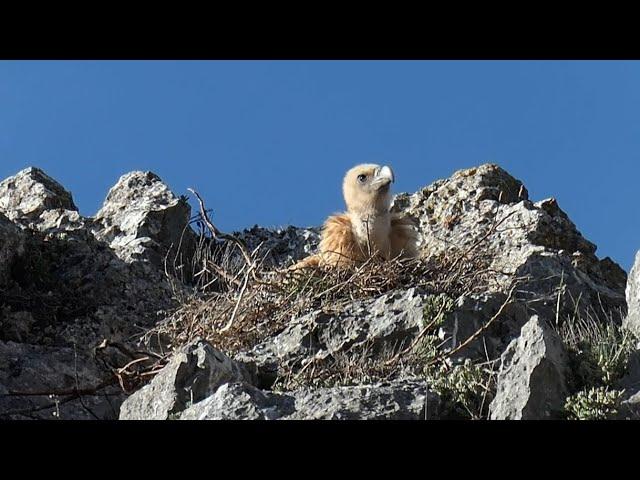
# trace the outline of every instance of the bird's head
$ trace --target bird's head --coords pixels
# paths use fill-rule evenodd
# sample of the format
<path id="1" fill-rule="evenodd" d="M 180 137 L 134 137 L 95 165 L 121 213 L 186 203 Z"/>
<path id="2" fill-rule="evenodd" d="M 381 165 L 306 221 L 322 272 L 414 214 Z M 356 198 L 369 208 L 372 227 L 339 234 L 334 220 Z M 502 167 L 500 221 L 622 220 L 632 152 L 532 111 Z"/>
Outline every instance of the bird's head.
<path id="1" fill-rule="evenodd" d="M 389 211 L 391 203 L 390 185 L 394 180 L 394 174 L 390 167 L 371 164 L 364 164 L 353 167 L 346 173 L 343 183 L 343 191 L 344 197 L 348 211 L 356 213 L 385 213 Z"/>

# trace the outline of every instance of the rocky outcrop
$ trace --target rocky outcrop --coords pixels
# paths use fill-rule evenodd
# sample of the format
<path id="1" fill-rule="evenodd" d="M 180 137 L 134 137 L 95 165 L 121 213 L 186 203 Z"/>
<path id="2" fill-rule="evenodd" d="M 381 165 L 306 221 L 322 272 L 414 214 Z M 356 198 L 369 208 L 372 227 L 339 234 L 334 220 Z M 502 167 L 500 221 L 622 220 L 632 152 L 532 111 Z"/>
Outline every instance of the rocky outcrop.
<path id="1" fill-rule="evenodd" d="M 130 396 L 122 405 L 120 411 L 120 419 L 129 420 L 151 419 L 156 420 L 164 420 L 182 411 L 188 406 L 200 401 L 214 393 L 221 385 L 231 382 L 242 382 L 255 383 L 255 376 L 250 368 L 232 360 L 206 342 L 196 341 L 175 354 L 169 363 L 153 379 L 150 383 Z"/>
<path id="2" fill-rule="evenodd" d="M 96 238 L 107 243 L 120 258 L 128 263 L 142 260 L 151 262 L 158 266 L 162 265 L 166 254 L 171 249 L 177 251 L 180 245 L 180 250 L 188 255 L 188 249 L 184 248 L 194 242 L 194 233 L 188 226 L 190 218 L 190 207 L 184 198 L 177 198 L 158 176 L 151 172 L 136 171 L 122 176 L 110 190 L 102 207 L 96 215 L 92 231 Z"/>
<path id="3" fill-rule="evenodd" d="M 75 369 L 76 353 L 84 369 L 89 361 L 94 365 L 79 376 L 80 388 L 84 389 L 100 385 L 106 373 L 113 379 L 111 372 L 94 364 L 92 349 L 103 340 L 128 343 L 159 318 L 157 314 L 173 306 L 173 286 L 167 282 L 163 269 L 145 260 L 152 257 L 138 244 L 140 257 L 129 263 L 117 255 L 122 252 L 104 241 L 104 224 L 118 224 L 122 199 L 118 194 L 105 201 L 99 223 L 79 214 L 70 193 L 39 169 L 28 168 L 0 183 L 0 340 L 12 345 L 12 354 L 35 367 L 22 370 L 21 376 L 8 375 L 0 382 L 10 389 L 31 390 L 41 387 L 53 391 L 68 389 L 69 372 Z M 161 224 L 163 228 L 145 230 L 150 247 L 156 255 L 158 245 L 165 245 L 167 237 L 179 235 L 189 220 L 188 210 Z M 158 207 L 152 200 L 156 195 L 162 198 L 170 197 L 167 186 L 158 186 L 159 179 L 151 173 L 154 180 L 151 193 L 128 197 L 128 210 L 137 212 L 143 230 L 146 218 L 156 215 L 153 210 L 146 217 L 142 211 Z M 61 418 L 85 418 L 86 411 L 78 399 L 64 403 L 60 412 Z M 52 402 L 45 397 L 16 396 L 10 401 L 14 411 L 20 404 L 41 407 Z M 107 412 L 117 411 L 122 398 L 100 396 L 92 397 L 103 406 L 96 410 Z M 44 369 L 49 378 L 46 386 L 37 377 L 38 366 L 56 365 L 56 370 Z M 34 416 L 51 417 L 52 408 L 35 411 Z"/>
<path id="4" fill-rule="evenodd" d="M 486 164 L 475 168 L 457 171 L 448 179 L 437 181 L 412 195 L 402 194 L 395 197 L 393 210 L 406 212 L 419 223 L 421 234 L 421 248 L 426 256 L 469 249 L 485 238 L 474 250 L 475 255 L 486 254 L 491 260 L 491 269 L 504 275 L 497 275 L 493 290 L 504 291 L 507 281 L 514 276 L 528 278 L 518 296 L 544 317 L 554 318 L 557 300 L 560 293 L 561 317 L 572 314 L 577 310 L 600 311 L 600 304 L 607 308 L 625 308 L 625 272 L 609 258 L 599 260 L 595 254 L 596 246 L 584 238 L 553 198 L 532 203 L 524 185 L 497 165 Z"/>
<path id="5" fill-rule="evenodd" d="M 69 418 L 294 419 L 307 418 L 410 419 L 440 418 L 444 402 L 418 376 L 401 373 L 382 382 L 365 378 L 339 386 L 289 384 L 278 388 L 277 377 L 337 358 L 369 352 L 375 366 L 415 341 L 434 314 L 435 294 L 419 285 L 405 285 L 367 299 L 347 299 L 338 305 L 315 305 L 277 331 L 231 357 L 202 341 L 175 353 L 167 365 L 149 384 L 127 397 L 115 382 L 112 369 L 132 359 L 105 359 L 105 350 L 95 349 L 106 339 L 134 350 L 139 336 L 165 317 L 175 305 L 176 293 L 190 292 L 190 286 L 165 276 L 165 259 L 170 259 L 168 272 L 183 280 L 190 281 L 190 256 L 198 236 L 188 225 L 191 213 L 187 199 L 177 196 L 152 172 L 130 172 L 119 179 L 94 218 L 79 214 L 70 193 L 40 170 L 30 167 L 0 183 L 0 418 Z M 482 165 L 437 181 L 414 194 L 396 195 L 393 208 L 415 218 L 421 229 L 421 253 L 435 259 L 465 251 L 488 258 L 487 270 L 494 276 L 485 291 L 470 291 L 454 300 L 432 333 L 444 351 L 455 349 L 481 328 L 481 334 L 447 360 L 449 366 L 469 360 L 502 358 L 497 394 L 491 405 L 491 418 L 552 418 L 566 396 L 564 352 L 557 336 L 540 318 L 559 319 L 586 311 L 612 312 L 630 306 L 625 323 L 634 329 L 638 321 L 637 264 L 632 271 L 625 295 L 626 275 L 611 259 L 597 259 L 595 245 L 586 240 L 553 198 L 532 203 L 523 184 L 496 165 Z M 256 226 L 236 234 L 252 250 L 259 249 L 266 268 L 284 267 L 317 250 L 319 227 L 267 229 Z M 211 241 L 212 250 L 232 252 L 227 262 L 242 262 L 237 251 L 220 241 Z M 502 309 L 512 277 L 523 279 L 513 301 Z M 58 392 L 53 398 L 25 393 Z M 483 328 L 501 310 L 499 320 Z"/>
<path id="6" fill-rule="evenodd" d="M 491 419 L 500 420 L 518 420 L 523 419 L 534 420 L 559 418 L 568 393 L 566 377 L 568 357 L 560 338 L 539 316 L 533 316 L 523 327 L 520 336 L 511 343 L 503 354 L 498 379 L 496 396 L 490 406 Z"/>
<path id="7" fill-rule="evenodd" d="M 258 344 L 252 350 L 238 354 L 236 359 L 253 362 L 257 365 L 264 384 L 269 385 L 268 377 L 274 377 L 277 370 L 287 370 L 296 365 L 303 365 L 310 361 L 322 360 L 338 354 L 348 354 L 351 350 L 366 349 L 381 353 L 402 350 L 412 343 L 425 325 L 431 321 L 439 307 L 439 297 L 415 288 L 392 291 L 373 299 L 354 301 L 337 312 L 327 312 L 320 309 L 293 320 L 281 333 Z M 506 299 L 506 295 L 499 293 L 463 296 L 443 316 L 443 320 L 435 331 L 443 348 L 453 350 L 489 321 L 498 311 Z M 529 318 L 526 308 L 517 303 L 506 306 L 501 316 L 501 321 L 452 357 L 452 362 L 461 363 L 467 358 L 478 359 L 499 356 Z"/>
<path id="8" fill-rule="evenodd" d="M 147 385 L 128 398 L 123 404 L 120 411 L 120 419 L 134 420 L 178 418 L 183 420 L 248 419 L 426 419 L 437 418 L 440 407 L 440 401 L 438 395 L 428 390 L 424 382 L 414 381 L 399 381 L 382 384 L 316 389 L 305 389 L 289 392 L 274 392 L 261 390 L 252 385 L 256 379 L 246 365 L 238 364 L 207 344 L 198 342 L 179 354 Z"/>
<path id="9" fill-rule="evenodd" d="M 12 220 L 28 226 L 36 226 L 40 223 L 42 215 L 49 211 L 70 211 L 77 212 L 77 208 L 74 203 L 71 194 L 67 191 L 61 185 L 38 168 L 30 167 L 21 171 L 14 176 L 8 178 L 0 183 L 0 211 Z"/>

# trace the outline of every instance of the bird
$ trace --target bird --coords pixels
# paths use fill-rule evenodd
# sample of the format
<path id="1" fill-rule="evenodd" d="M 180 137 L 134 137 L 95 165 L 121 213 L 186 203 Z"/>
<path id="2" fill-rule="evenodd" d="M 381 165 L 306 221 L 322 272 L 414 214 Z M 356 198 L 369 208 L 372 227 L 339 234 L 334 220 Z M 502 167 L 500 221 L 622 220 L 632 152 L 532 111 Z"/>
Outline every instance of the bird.
<path id="1" fill-rule="evenodd" d="M 360 164 L 348 170 L 343 180 L 342 190 L 347 211 L 329 216 L 322 227 L 318 253 L 305 258 L 292 266 L 289 270 L 296 270 L 309 267 L 350 267 L 360 265 L 373 256 L 387 260 L 398 258 L 410 258 L 418 256 L 416 226 L 410 218 L 390 211 L 392 200 L 390 189 L 395 179 L 393 171 L 389 166 L 382 166 L 375 164 Z"/>

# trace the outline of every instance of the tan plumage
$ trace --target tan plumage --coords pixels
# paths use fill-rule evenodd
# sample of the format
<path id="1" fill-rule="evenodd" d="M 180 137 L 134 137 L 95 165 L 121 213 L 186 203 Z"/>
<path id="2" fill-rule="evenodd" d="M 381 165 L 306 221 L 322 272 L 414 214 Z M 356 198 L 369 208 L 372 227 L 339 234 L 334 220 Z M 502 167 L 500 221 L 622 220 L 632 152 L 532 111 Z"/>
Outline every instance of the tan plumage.
<path id="1" fill-rule="evenodd" d="M 389 167 L 370 164 L 357 165 L 346 173 L 343 183 L 343 192 L 347 208 L 347 212 L 330 216 L 323 226 L 319 248 L 319 253 L 306 258 L 294 265 L 292 269 L 308 267 L 327 266 L 335 267 L 356 265 L 365 261 L 375 254 L 385 259 L 413 257 L 417 256 L 417 234 L 413 222 L 408 218 L 390 212 L 391 200 L 390 185 L 394 180 L 393 172 Z"/>

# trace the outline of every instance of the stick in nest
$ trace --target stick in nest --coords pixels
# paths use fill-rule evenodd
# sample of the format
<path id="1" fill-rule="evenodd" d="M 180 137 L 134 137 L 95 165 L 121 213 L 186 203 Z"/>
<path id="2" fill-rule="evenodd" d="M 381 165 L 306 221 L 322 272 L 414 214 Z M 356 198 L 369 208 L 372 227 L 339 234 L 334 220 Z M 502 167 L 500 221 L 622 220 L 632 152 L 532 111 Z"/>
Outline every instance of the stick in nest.
<path id="1" fill-rule="evenodd" d="M 429 366 L 446 359 L 458 352 L 468 345 L 491 326 L 502 314 L 504 310 L 510 303 L 518 283 L 516 282 L 510 290 L 507 297 L 500 307 L 498 311 L 494 314 L 490 320 L 481 327 L 457 347 L 436 357 L 426 364 Z"/>

